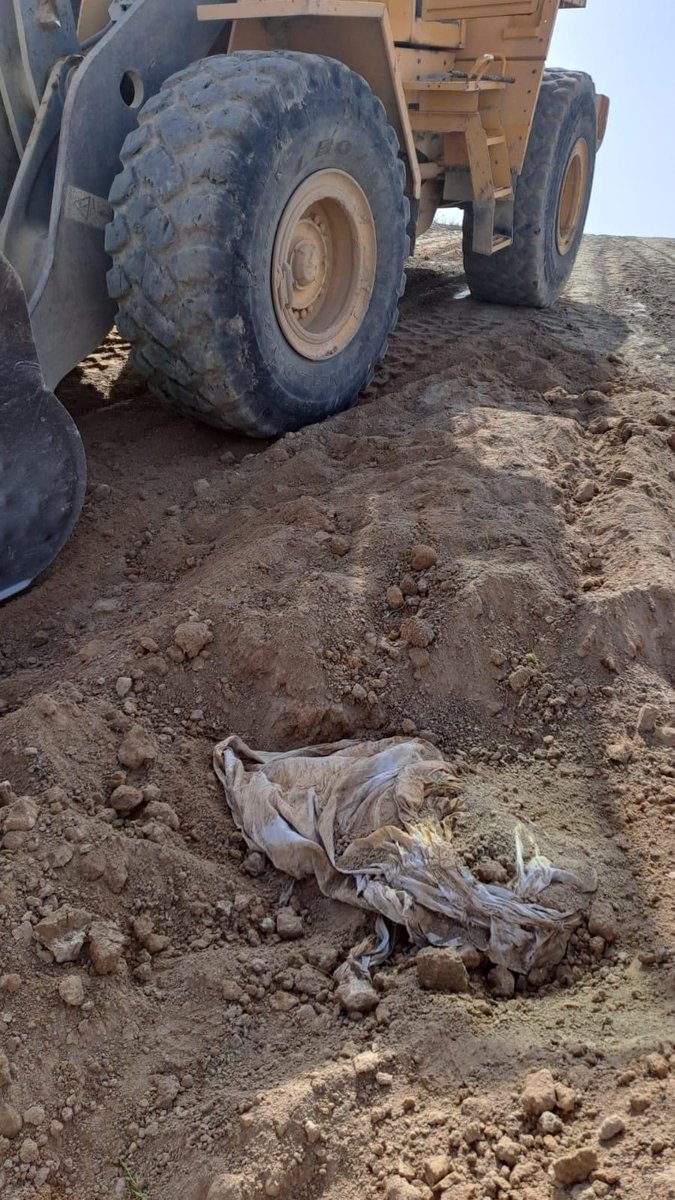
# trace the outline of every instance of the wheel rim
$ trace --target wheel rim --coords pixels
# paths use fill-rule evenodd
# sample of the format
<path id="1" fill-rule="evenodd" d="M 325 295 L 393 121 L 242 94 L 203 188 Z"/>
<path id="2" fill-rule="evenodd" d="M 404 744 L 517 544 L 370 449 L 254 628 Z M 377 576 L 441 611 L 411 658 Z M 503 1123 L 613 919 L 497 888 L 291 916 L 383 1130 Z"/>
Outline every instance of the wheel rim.
<path id="1" fill-rule="evenodd" d="M 556 224 L 556 241 L 559 254 L 564 255 L 568 253 L 573 243 L 579 227 L 587 191 L 590 158 L 588 144 L 584 138 L 579 138 L 573 148 L 566 168 L 561 189 Z"/>
<path id="2" fill-rule="evenodd" d="M 272 262 L 272 286 L 275 311 L 285 339 L 303 357 L 314 360 L 327 359 L 341 352 L 355 336 L 367 313 L 374 283 L 377 260 L 377 244 L 374 219 L 366 196 L 356 181 L 343 171 L 328 169 L 311 174 L 294 192 L 280 220 L 275 239 Z"/>

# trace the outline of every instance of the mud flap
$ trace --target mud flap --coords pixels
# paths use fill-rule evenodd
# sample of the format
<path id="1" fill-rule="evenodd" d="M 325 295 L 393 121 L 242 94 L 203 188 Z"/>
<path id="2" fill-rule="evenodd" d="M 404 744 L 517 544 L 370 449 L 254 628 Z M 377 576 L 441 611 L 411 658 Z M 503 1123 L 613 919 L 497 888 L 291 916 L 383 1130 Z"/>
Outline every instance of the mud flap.
<path id="1" fill-rule="evenodd" d="M 29 585 L 60 551 L 78 520 L 84 498 L 86 471 L 84 449 L 74 421 L 53 394 L 46 389 L 35 349 L 24 291 L 17 275 L 5 258 L 0 254 L 0 602 Z"/>

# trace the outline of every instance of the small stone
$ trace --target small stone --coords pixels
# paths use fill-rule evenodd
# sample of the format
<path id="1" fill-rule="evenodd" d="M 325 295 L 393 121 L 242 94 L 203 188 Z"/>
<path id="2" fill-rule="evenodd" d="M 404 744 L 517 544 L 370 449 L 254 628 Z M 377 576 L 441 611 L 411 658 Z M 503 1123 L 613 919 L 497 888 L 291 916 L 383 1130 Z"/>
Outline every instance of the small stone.
<path id="1" fill-rule="evenodd" d="M 23 1141 L 19 1151 L 19 1157 L 22 1163 L 29 1164 L 36 1162 L 39 1157 L 39 1147 L 33 1139 L 27 1138 Z"/>
<path id="2" fill-rule="evenodd" d="M 606 901 L 597 900 L 592 903 L 588 917 L 588 930 L 590 935 L 603 938 L 606 943 L 613 943 L 616 937 L 616 925 L 614 911 L 610 903 Z"/>
<path id="3" fill-rule="evenodd" d="M 123 739 L 117 755 L 119 762 L 130 769 L 138 769 L 153 762 L 157 755 L 156 745 L 151 737 L 142 726 L 136 724 L 131 727 Z"/>
<path id="4" fill-rule="evenodd" d="M 80 1007 L 84 1000 L 85 996 L 84 987 L 81 978 L 77 975 L 68 975 L 59 984 L 58 990 L 61 1000 L 67 1005 L 73 1007 Z"/>
<path id="5" fill-rule="evenodd" d="M 404 607 L 405 601 L 404 595 L 398 585 L 391 585 L 386 592 L 386 602 L 389 608 L 395 611 Z"/>
<path id="6" fill-rule="evenodd" d="M 401 635 L 404 641 L 410 646 L 420 648 L 424 648 L 428 646 L 433 642 L 435 634 L 433 629 L 429 622 L 420 617 L 412 617 L 403 623 L 401 627 Z"/>
<path id="7" fill-rule="evenodd" d="M 302 937 L 304 933 L 304 928 L 302 919 L 290 906 L 279 910 L 276 917 L 276 930 L 283 941 L 296 940 Z"/>
<path id="8" fill-rule="evenodd" d="M 23 1126 L 22 1118 L 20 1114 L 11 1104 L 4 1102 L 0 1102 L 0 1136 L 11 1139 L 17 1135 L 21 1130 Z"/>
<path id="9" fill-rule="evenodd" d="M 25 1124 L 37 1127 L 45 1123 L 46 1115 L 43 1105 L 34 1104 L 24 1111 L 23 1116 L 23 1120 Z"/>
<path id="10" fill-rule="evenodd" d="M 322 1140 L 322 1132 L 320 1126 L 315 1122 L 309 1119 L 304 1122 L 304 1131 L 306 1139 L 310 1145 L 315 1144 Z"/>
<path id="11" fill-rule="evenodd" d="M 244 1176 L 236 1174 L 222 1174 L 212 1181 L 209 1188 L 206 1196 L 206 1200 L 243 1200 L 247 1190 L 244 1185 Z"/>
<path id="12" fill-rule="evenodd" d="M 180 820 L 174 808 L 167 803 L 157 800 L 152 800 L 147 805 L 144 814 L 145 817 L 158 821 L 163 824 L 174 830 L 178 830 L 180 826 Z"/>
<path id="13" fill-rule="evenodd" d="M 171 1074 L 160 1076 L 156 1081 L 156 1094 L 155 1107 L 161 1109 L 167 1110 L 172 1107 L 180 1092 L 180 1083 L 177 1077 Z"/>
<path id="14" fill-rule="evenodd" d="M 598 1165 L 598 1156 L 596 1151 L 588 1148 L 573 1151 L 558 1158 L 553 1161 L 553 1171 L 556 1181 L 565 1185 L 575 1184 L 585 1181 Z"/>
<path id="15" fill-rule="evenodd" d="M 122 953 L 126 940 L 124 935 L 120 929 L 113 921 L 105 920 L 97 920 L 92 923 L 89 933 L 89 949 L 94 969 L 98 975 L 112 974 L 117 968 L 122 958 Z"/>
<path id="16" fill-rule="evenodd" d="M 449 948 L 426 947 L 418 951 L 416 958 L 417 979 L 421 987 L 438 992 L 461 993 L 469 990 L 469 976 L 465 965 L 456 950 Z"/>
<path id="17" fill-rule="evenodd" d="M 625 1121 L 619 1114 L 614 1114 L 604 1118 L 598 1130 L 598 1140 L 601 1142 L 606 1142 L 623 1133 L 625 1129 Z"/>
<path id="18" fill-rule="evenodd" d="M 560 1118 L 554 1113 L 547 1109 L 539 1115 L 538 1126 L 543 1134 L 554 1136 L 560 1133 L 564 1127 Z"/>
<path id="19" fill-rule="evenodd" d="M 354 1056 L 353 1063 L 355 1072 L 358 1077 L 362 1077 L 374 1076 L 380 1064 L 380 1056 L 376 1053 L 372 1051 L 365 1051 Z"/>
<path id="20" fill-rule="evenodd" d="M 394 1081 L 393 1075 L 388 1072 L 382 1071 L 377 1071 L 375 1077 L 377 1084 L 383 1088 L 388 1088 L 392 1086 Z"/>
<path id="21" fill-rule="evenodd" d="M 193 481 L 193 491 L 196 497 L 201 498 L 205 498 L 210 493 L 211 487 L 209 481 L 205 478 L 200 478 Z"/>
<path id="22" fill-rule="evenodd" d="M 656 727 L 658 716 L 658 711 L 654 705 L 646 704 L 639 709 L 636 721 L 636 731 L 641 734 L 653 732 Z"/>
<path id="23" fill-rule="evenodd" d="M 555 1107 L 560 1111 L 566 1114 L 572 1113 L 578 1104 L 578 1096 L 574 1089 L 566 1085 L 559 1083 L 555 1083 Z"/>
<path id="24" fill-rule="evenodd" d="M 17 993 L 21 986 L 21 977 L 15 973 L 8 973 L 0 976 L 0 990 L 12 994 Z"/>
<path id="25" fill-rule="evenodd" d="M 537 1117 L 545 1111 L 554 1109 L 557 1105 L 556 1096 L 556 1086 L 551 1070 L 544 1068 L 528 1074 L 525 1080 L 521 1094 L 521 1104 L 526 1114 L 531 1117 Z"/>
<path id="26" fill-rule="evenodd" d="M 126 814 L 137 808 L 143 801 L 143 792 L 139 789 L 130 785 L 123 784 L 116 787 L 109 798 L 109 804 L 117 813 Z"/>
<path id="27" fill-rule="evenodd" d="M 650 1106 L 651 1100 L 647 1094 L 639 1092 L 631 1092 L 629 1096 L 629 1108 L 631 1112 L 641 1114 Z"/>
<path id="28" fill-rule="evenodd" d="M 222 984 L 222 989 L 221 993 L 224 1000 L 229 1003 L 241 1003 L 245 996 L 243 990 L 237 981 L 233 979 L 225 979 Z"/>
<path id="29" fill-rule="evenodd" d="M 8 1086 L 12 1081 L 9 1059 L 4 1051 L 0 1050 L 0 1087 Z"/>
<path id="30" fill-rule="evenodd" d="M 54 960 L 58 963 L 74 961 L 78 958 L 84 944 L 89 916 L 85 911 L 64 906 L 41 920 L 33 929 L 34 937 L 53 954 Z"/>
<path id="31" fill-rule="evenodd" d="M 521 1152 L 520 1146 L 511 1138 L 507 1136 L 502 1136 L 495 1146 L 494 1152 L 497 1159 L 511 1167 L 515 1166 Z"/>
<path id="32" fill-rule="evenodd" d="M 174 631 L 174 640 L 177 646 L 191 659 L 195 658 L 213 639 L 213 634 L 206 622 L 188 621 L 178 625 Z"/>
<path id="33" fill-rule="evenodd" d="M 4 809 L 4 819 L 3 824 L 5 832 L 27 832 L 33 829 L 37 821 L 38 809 L 34 801 L 26 797 L 22 797 Z"/>
<path id="34" fill-rule="evenodd" d="M 586 503 L 593 499 L 596 493 L 596 483 L 592 480 L 587 480 L 578 486 L 574 493 L 574 499 L 577 504 L 581 504 Z"/>
<path id="35" fill-rule="evenodd" d="M 253 878 L 258 877 L 265 873 L 267 861 L 264 855 L 256 851 L 252 851 L 247 854 L 242 863 L 242 870 Z"/>
<path id="36" fill-rule="evenodd" d="M 368 981 L 360 978 L 353 974 L 349 974 L 338 986 L 335 993 L 336 999 L 344 1011 L 351 1013 L 356 1012 L 365 1014 L 373 1011 L 379 1003 L 379 995 Z"/>
<path id="37" fill-rule="evenodd" d="M 422 1195 L 421 1191 L 399 1175 L 395 1175 L 388 1178 L 386 1182 L 386 1200 L 422 1200 Z"/>
<path id="38" fill-rule="evenodd" d="M 438 555 L 435 549 L 429 545 L 420 543 L 414 546 L 411 552 L 410 559 L 410 564 L 413 570 L 419 572 L 427 570 L 436 565 L 438 561 Z"/>
<path id="39" fill-rule="evenodd" d="M 533 676 L 533 672 L 531 668 L 524 666 L 520 666 L 508 675 L 508 683 L 511 690 L 518 693 L 524 690 L 529 684 Z"/>
<path id="40" fill-rule="evenodd" d="M 626 764 L 632 760 L 634 752 L 634 745 L 630 738 L 623 737 L 607 746 L 606 755 L 610 762 L 617 764 Z"/>
<path id="41" fill-rule="evenodd" d="M 515 990 L 515 977 L 512 972 L 502 965 L 497 965 L 488 972 L 487 979 L 488 986 L 494 995 L 507 999 L 513 997 Z"/>
<path id="42" fill-rule="evenodd" d="M 664 1056 L 658 1053 L 648 1054 L 645 1060 L 645 1066 L 648 1075 L 661 1079 L 667 1078 L 669 1070 L 668 1061 Z"/>
<path id="43" fill-rule="evenodd" d="M 128 676 L 119 676 L 116 681 L 115 686 L 115 690 L 119 698 L 123 698 L 131 691 L 133 680 Z"/>
<path id="44" fill-rule="evenodd" d="M 340 534 L 334 534 L 329 538 L 328 545 L 332 553 L 339 557 L 345 556 L 351 548 L 351 543 L 347 538 Z"/>
<path id="45" fill-rule="evenodd" d="M 655 740 L 660 745 L 669 748 L 675 748 L 675 726 L 660 726 L 655 731 Z"/>
<path id="46" fill-rule="evenodd" d="M 440 1153 L 425 1159 L 422 1165 L 422 1176 L 424 1180 L 430 1187 L 433 1187 L 450 1172 L 452 1161 L 448 1154 Z"/>
<path id="47" fill-rule="evenodd" d="M 505 884 L 508 880 L 508 873 L 504 867 L 499 861 L 492 859 L 483 859 L 477 866 L 474 871 L 475 876 L 482 882 L 489 883 Z"/>

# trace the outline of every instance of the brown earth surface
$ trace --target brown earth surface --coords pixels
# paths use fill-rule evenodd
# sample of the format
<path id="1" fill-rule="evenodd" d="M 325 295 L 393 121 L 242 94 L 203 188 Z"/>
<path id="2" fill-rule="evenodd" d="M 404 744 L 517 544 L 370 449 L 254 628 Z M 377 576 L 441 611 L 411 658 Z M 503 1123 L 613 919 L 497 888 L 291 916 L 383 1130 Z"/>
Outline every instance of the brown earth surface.
<path id="1" fill-rule="evenodd" d="M 675 707 L 672 686 L 675 661 L 675 243 L 587 236 L 565 298 L 550 312 L 476 306 L 464 293 L 458 233 L 436 227 L 421 240 L 390 354 L 358 408 L 272 444 L 229 437 L 175 416 L 148 395 L 114 337 L 65 381 L 59 392 L 83 431 L 89 466 L 88 500 L 77 532 L 51 570 L 0 613 L 0 940 L 0 1194 L 4 1200 L 116 1200 L 133 1196 L 161 1200 L 445 1200 L 675 1197 Z M 467 859 L 483 878 L 509 878 L 514 868 L 509 820 L 523 819 L 598 871 L 597 899 L 556 970 L 538 977 L 495 976 L 481 954 L 473 956 L 469 991 L 449 993 L 419 986 L 415 950 L 399 937 L 394 955 L 373 973 L 378 1005 L 368 1014 L 342 1011 L 332 971 L 373 924 L 368 913 L 330 903 L 310 880 L 294 886 L 241 842 L 210 764 L 214 743 L 232 731 L 259 748 L 282 749 L 324 740 L 421 732 L 444 750 L 463 784 Z M 415 571 L 412 554 L 419 544 L 433 547 L 438 561 Z M 408 634 L 415 614 L 426 623 L 423 638 Z"/>

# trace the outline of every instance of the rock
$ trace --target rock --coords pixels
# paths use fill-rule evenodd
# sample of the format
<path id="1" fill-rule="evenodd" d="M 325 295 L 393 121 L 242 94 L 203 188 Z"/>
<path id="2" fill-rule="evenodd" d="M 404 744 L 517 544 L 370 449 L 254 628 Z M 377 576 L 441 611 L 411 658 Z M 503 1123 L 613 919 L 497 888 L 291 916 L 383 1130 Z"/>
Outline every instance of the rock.
<path id="1" fill-rule="evenodd" d="M 645 1060 L 645 1067 L 648 1075 L 656 1078 L 663 1079 L 667 1078 L 669 1070 L 668 1060 L 662 1055 L 658 1053 L 648 1054 Z"/>
<path id="2" fill-rule="evenodd" d="M 34 801 L 26 797 L 22 797 L 4 809 L 4 817 L 3 826 L 5 832 L 27 832 L 33 829 L 37 821 L 38 809 Z"/>
<path id="3" fill-rule="evenodd" d="M 351 548 L 351 544 L 349 540 L 340 534 L 333 534 L 328 541 L 328 545 L 332 553 L 339 557 L 345 556 Z"/>
<path id="4" fill-rule="evenodd" d="M 156 1080 L 156 1094 L 155 1107 L 161 1109 L 170 1109 L 180 1093 L 180 1082 L 176 1076 L 170 1074 L 159 1076 Z"/>
<path id="5" fill-rule="evenodd" d="M 34 1127 L 40 1127 L 46 1121 L 46 1115 L 44 1107 L 38 1104 L 34 1104 L 24 1111 L 23 1116 L 23 1123 Z"/>
<path id="6" fill-rule="evenodd" d="M 610 903 L 606 901 L 595 900 L 590 907 L 588 918 L 588 930 L 590 935 L 603 938 L 606 943 L 612 943 L 616 937 L 616 927 L 614 911 Z"/>
<path id="7" fill-rule="evenodd" d="M 143 794 L 141 790 L 130 785 L 123 784 L 116 787 L 109 798 L 109 804 L 115 811 L 122 814 L 126 814 L 134 810 L 143 802 Z"/>
<path id="8" fill-rule="evenodd" d="M 174 631 L 174 640 L 176 644 L 186 655 L 190 659 L 195 658 L 213 639 L 213 634 L 206 622 L 188 621 L 178 625 Z"/>
<path id="9" fill-rule="evenodd" d="M 533 676 L 533 672 L 531 668 L 524 666 L 520 666 L 510 673 L 508 677 L 508 684 L 511 690 L 518 693 L 524 690 L 529 684 Z"/>
<path id="10" fill-rule="evenodd" d="M 336 998 L 343 1010 L 349 1013 L 357 1012 L 366 1014 L 373 1011 L 379 1003 L 379 995 L 368 981 L 360 978 L 353 974 L 349 974 L 338 986 L 335 993 Z"/>
<path id="11" fill-rule="evenodd" d="M 124 698 L 131 690 L 133 682 L 130 676 L 119 676 L 116 681 L 115 686 L 115 691 L 119 698 Z"/>
<path id="12" fill-rule="evenodd" d="M 80 1007 L 84 1000 L 85 995 L 84 988 L 81 978 L 77 975 L 68 975 L 59 984 L 58 990 L 61 1000 L 67 1005 L 73 1007 Z"/>
<path id="13" fill-rule="evenodd" d="M 15 1137 L 21 1130 L 23 1126 L 22 1118 L 20 1114 L 11 1104 L 4 1102 L 0 1102 L 0 1136 L 11 1139 Z"/>
<path id="14" fill-rule="evenodd" d="M 585 1181 L 598 1165 L 598 1156 L 596 1151 L 588 1148 L 573 1151 L 558 1158 L 553 1161 L 553 1173 L 557 1182 L 566 1185 L 576 1184 Z"/>
<path id="15" fill-rule="evenodd" d="M 466 967 L 467 971 L 475 970 L 480 967 L 483 961 L 483 955 L 472 943 L 462 943 L 456 947 L 456 952 Z"/>
<path id="16" fill-rule="evenodd" d="M 646 1093 L 640 1092 L 631 1092 L 629 1095 L 629 1108 L 631 1112 L 641 1114 L 651 1105 L 651 1098 Z"/>
<path id="17" fill-rule="evenodd" d="M 153 762 L 158 754 L 154 741 L 141 725 L 136 724 L 132 726 L 124 737 L 117 756 L 121 764 L 132 769 L 138 769 Z"/>
<path id="18" fill-rule="evenodd" d="M 272 994 L 270 998 L 270 1007 L 276 1012 L 286 1013 L 297 1007 L 300 1003 L 298 997 L 287 991 L 280 989 Z"/>
<path id="19" fill-rule="evenodd" d="M 304 1124 L 304 1130 L 305 1136 L 309 1144 L 315 1144 L 321 1141 L 323 1137 L 322 1131 L 319 1125 L 310 1119 L 307 1119 Z"/>
<path id="20" fill-rule="evenodd" d="M 488 986 L 494 995 L 504 998 L 512 998 L 515 992 L 515 977 L 512 972 L 502 965 L 497 965 L 488 972 L 487 979 Z"/>
<path id="21" fill-rule="evenodd" d="M 419 1189 L 415 1187 L 399 1175 L 393 1175 L 387 1179 L 385 1186 L 386 1190 L 386 1200 L 422 1200 L 422 1194 Z"/>
<path id="22" fill-rule="evenodd" d="M 243 1200 L 246 1194 L 246 1190 L 244 1184 L 244 1176 L 237 1174 L 222 1174 L 212 1181 L 206 1196 L 206 1200 Z"/>
<path id="23" fill-rule="evenodd" d="M 405 601 L 404 595 L 398 585 L 391 585 L 386 592 L 386 602 L 388 607 L 392 610 L 396 611 L 404 607 Z"/>
<path id="24" fill-rule="evenodd" d="M 410 559 L 410 565 L 414 571 L 426 571 L 438 563 L 438 555 L 435 549 L 429 545 L 420 543 L 414 546 L 411 552 Z"/>
<path id="25" fill-rule="evenodd" d="M 574 493 L 574 499 L 577 504 L 581 504 L 586 503 L 593 499 L 597 490 L 594 480 L 587 480 L 578 486 Z"/>
<path id="26" fill-rule="evenodd" d="M 416 958 L 417 977 L 420 986 L 426 989 L 439 992 L 459 993 L 469 991 L 469 979 L 466 967 L 456 950 L 449 948 L 440 948 L 428 946 L 418 951 Z"/>
<path id="27" fill-rule="evenodd" d="M 304 928 L 302 919 L 290 906 L 279 910 L 276 917 L 276 930 L 283 941 L 296 940 L 302 937 L 304 933 Z"/>
<path id="28" fill-rule="evenodd" d="M 74 961 L 78 958 L 86 939 L 89 914 L 85 911 L 64 906 L 41 920 L 33 929 L 34 937 L 51 953 L 57 963 Z"/>
<path id="29" fill-rule="evenodd" d="M 598 1130 L 598 1140 L 601 1142 L 606 1142 L 624 1132 L 625 1128 L 625 1121 L 619 1114 L 614 1114 L 604 1118 Z"/>
<path id="30" fill-rule="evenodd" d="M 200 478 L 193 481 L 193 491 L 196 497 L 201 498 L 205 498 L 210 492 L 211 486 L 209 482 L 206 478 Z"/>
<path id="31" fill-rule="evenodd" d="M 111 974 L 117 969 L 122 957 L 122 953 L 126 940 L 120 928 L 113 921 L 101 919 L 93 922 L 89 931 L 89 949 L 93 967 L 97 974 L 102 975 Z"/>
<path id="32" fill-rule="evenodd" d="M 560 1133 L 564 1127 L 563 1123 L 559 1117 L 553 1112 L 546 1110 L 539 1115 L 538 1126 L 542 1133 L 554 1136 Z"/>
<path id="33" fill-rule="evenodd" d="M 654 705 L 646 704 L 639 709 L 636 721 L 636 730 L 639 734 L 650 733 L 654 731 L 658 718 L 658 711 Z"/>
<path id="34" fill-rule="evenodd" d="M 660 726 L 655 731 L 655 740 L 659 745 L 670 748 L 675 748 L 675 726 Z"/>
<path id="35" fill-rule="evenodd" d="M 409 646 L 417 648 L 425 648 L 433 642 L 435 634 L 432 627 L 427 620 L 417 617 L 411 617 L 401 625 L 401 635 L 403 639 Z"/>
<path id="36" fill-rule="evenodd" d="M 474 871 L 475 876 L 482 882 L 504 884 L 508 881 L 508 873 L 504 867 L 499 861 L 492 859 L 483 859 L 476 867 Z"/>
<path id="37" fill-rule="evenodd" d="M 361 1078 L 374 1076 L 380 1064 L 381 1060 L 379 1055 L 372 1051 L 364 1051 L 354 1057 L 353 1064 L 356 1075 Z"/>
<path id="38" fill-rule="evenodd" d="M 559 1083 L 555 1083 L 555 1107 L 560 1111 L 566 1114 L 572 1113 L 578 1104 L 578 1096 L 574 1089 L 566 1085 Z"/>
<path id="39" fill-rule="evenodd" d="M 148 818 L 156 820 L 174 830 L 178 830 L 180 826 L 180 820 L 174 808 L 167 803 L 157 800 L 152 800 L 147 805 L 144 814 Z"/>
<path id="40" fill-rule="evenodd" d="M 607 746 L 606 755 L 609 761 L 616 764 L 626 764 L 632 760 L 634 751 L 634 745 L 629 737 L 623 737 Z"/>
<path id="41" fill-rule="evenodd" d="M 499 1161 L 504 1163 L 511 1167 L 515 1166 L 521 1152 L 521 1149 L 518 1143 L 508 1136 L 502 1136 L 496 1144 L 494 1150 L 495 1156 Z"/>
<path id="42" fill-rule="evenodd" d="M 8 1086 L 12 1081 L 9 1059 L 4 1051 L 0 1050 L 0 1087 Z"/>
<path id="43" fill-rule="evenodd" d="M 22 981 L 20 976 L 15 973 L 9 973 L 0 976 L 0 991 L 3 991 L 9 994 L 15 994 L 20 989 Z"/>
<path id="44" fill-rule="evenodd" d="M 429 1186 L 433 1187 L 448 1174 L 452 1166 L 452 1161 L 449 1155 L 444 1153 L 433 1155 L 423 1161 L 422 1168 L 422 1177 Z"/>
<path id="45" fill-rule="evenodd" d="M 392 1086 L 394 1081 L 394 1077 L 391 1073 L 382 1071 L 377 1071 L 375 1077 L 376 1081 L 381 1088 L 388 1088 Z"/>
<path id="46" fill-rule="evenodd" d="M 245 997 L 245 994 L 238 982 L 233 979 L 225 979 L 222 984 L 222 995 L 224 1000 L 230 1003 L 236 1003 L 241 1004 Z"/>
<path id="47" fill-rule="evenodd" d="M 19 1151 L 19 1157 L 21 1162 L 25 1164 L 30 1164 L 36 1162 L 39 1157 L 39 1148 L 36 1142 L 32 1138 L 27 1138 L 23 1141 Z"/>
<path id="48" fill-rule="evenodd" d="M 531 1117 L 537 1117 L 545 1111 L 554 1109 L 556 1105 L 556 1085 L 551 1071 L 545 1067 L 529 1074 L 525 1080 L 521 1094 L 521 1104 L 526 1114 Z"/>

